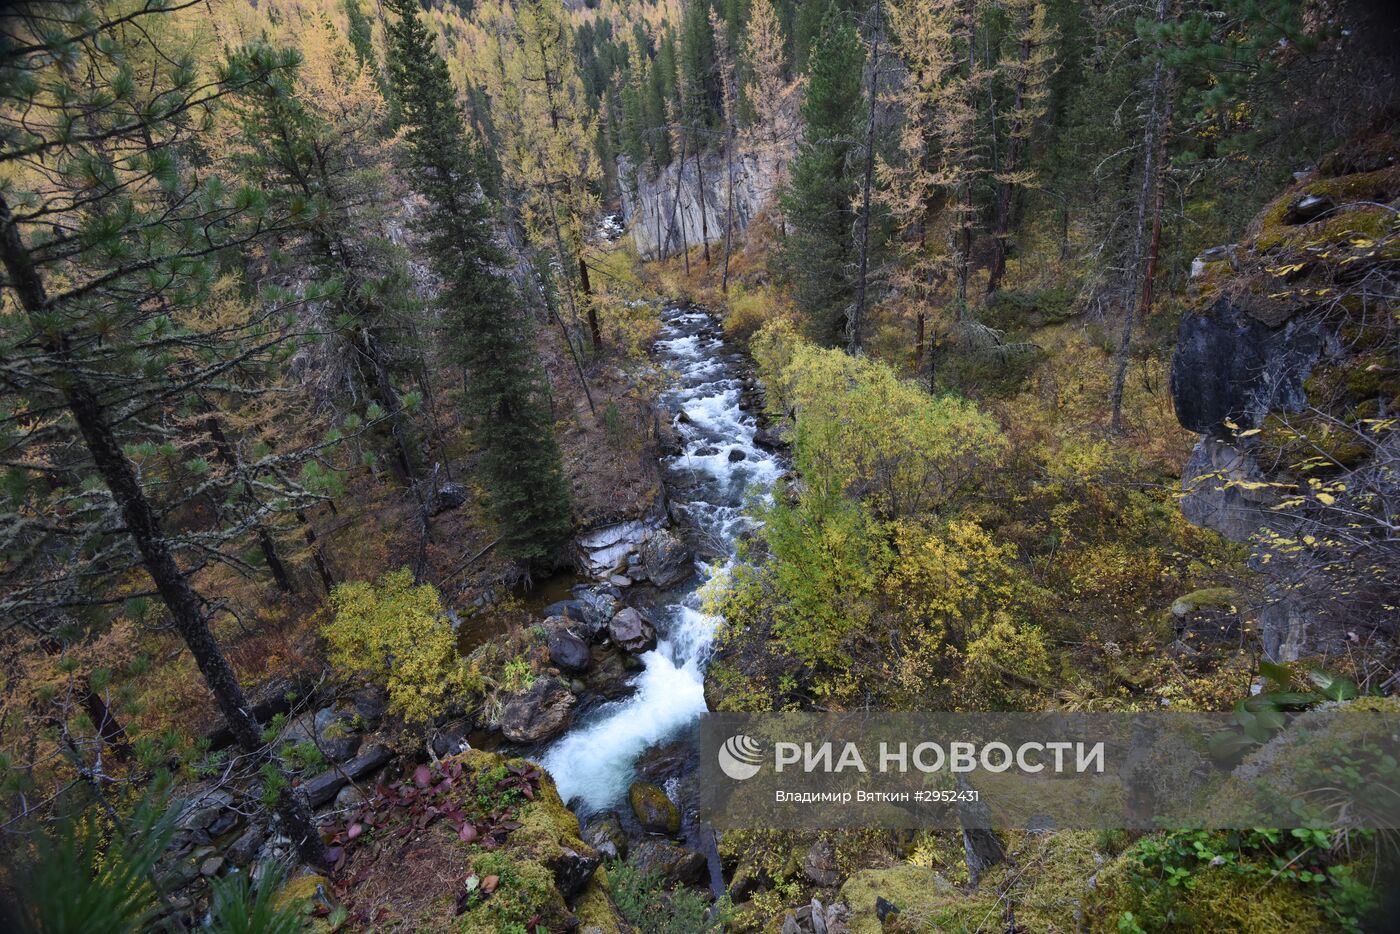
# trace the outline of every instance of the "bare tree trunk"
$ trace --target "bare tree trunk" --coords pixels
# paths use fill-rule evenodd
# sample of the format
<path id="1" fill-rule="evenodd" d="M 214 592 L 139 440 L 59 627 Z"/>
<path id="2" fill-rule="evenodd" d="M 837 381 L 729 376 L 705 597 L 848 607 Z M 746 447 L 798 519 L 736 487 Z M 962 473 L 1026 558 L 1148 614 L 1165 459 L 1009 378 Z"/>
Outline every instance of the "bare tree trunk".
<path id="1" fill-rule="evenodd" d="M 862 329 L 868 293 L 871 200 L 874 160 L 874 143 L 881 30 L 881 0 L 876 0 L 870 68 L 868 100 L 868 117 L 865 147 L 860 239 L 857 282 L 854 308 L 848 324 L 848 351 L 853 354 L 861 353 L 863 343 Z"/>
<path id="2" fill-rule="evenodd" d="M 82 689 L 82 705 L 103 743 L 111 749 L 115 758 L 119 761 L 129 760 L 132 751 L 124 728 L 114 716 L 104 697 L 92 688 L 90 680 L 85 680 Z"/>
<path id="3" fill-rule="evenodd" d="M 392 383 L 388 366 L 375 342 L 371 329 L 362 327 L 356 330 L 355 335 L 360 351 L 369 363 L 372 371 L 371 392 L 375 399 L 386 411 L 395 451 L 395 472 L 402 483 L 411 484 L 415 482 L 417 472 L 403 425 L 402 409 Z"/>
<path id="4" fill-rule="evenodd" d="M 583 254 L 580 252 L 577 258 L 581 288 L 587 303 L 587 320 L 593 345 L 593 351 L 595 355 L 601 352 L 603 343 L 597 311 L 587 265 Z"/>
<path id="5" fill-rule="evenodd" d="M 282 593 L 293 593 L 294 589 L 285 566 L 276 550 L 274 541 L 264 525 L 259 522 L 254 525 L 254 532 L 269 570 Z M 238 470 L 238 460 L 232 444 L 223 430 L 215 411 L 201 399 L 198 404 L 205 410 L 204 427 L 209 434 L 217 455 L 222 463 L 231 470 Z M 241 496 L 254 507 L 258 505 L 253 494 L 245 487 Z"/>
<path id="6" fill-rule="evenodd" d="M 1025 105 L 1026 83 L 1023 70 L 1015 86 L 1012 108 L 1013 115 L 1005 162 L 1002 168 L 1003 180 L 998 183 L 997 187 L 993 236 L 993 252 L 987 290 L 987 295 L 993 295 L 998 291 L 1005 273 L 1009 245 L 1008 240 L 1013 221 L 1015 201 L 1013 184 L 1006 177 L 1017 171 L 1021 149 Z M 1029 39 L 1022 41 L 1019 52 L 1020 62 L 1024 65 L 1030 58 L 1033 48 Z"/>
<path id="7" fill-rule="evenodd" d="M 545 302 L 560 327 L 572 358 L 591 413 L 596 415 L 596 410 L 584 372 L 579 354 L 573 342 L 569 328 L 565 325 L 557 309 L 548 301 L 547 290 L 542 290 L 546 293 Z M 546 191 L 556 249 L 556 254 L 562 276 L 567 268 L 566 261 L 567 256 L 558 222 L 558 217 L 551 190 L 546 186 Z M 578 314 L 572 288 L 565 282 L 565 291 L 569 304 L 574 325 L 578 327 Z"/>
<path id="8" fill-rule="evenodd" d="M 1143 168 L 1131 256 L 1127 272 L 1128 281 L 1124 293 L 1124 318 L 1110 398 L 1110 429 L 1114 434 L 1123 432 L 1122 407 L 1135 323 L 1141 310 L 1138 305 L 1152 300 L 1150 277 L 1155 274 L 1155 258 L 1148 260 L 1149 251 L 1155 254 L 1155 248 L 1149 247 L 1148 216 L 1156 205 L 1153 240 L 1160 238 L 1161 183 L 1162 164 L 1165 154 L 1165 142 L 1172 111 L 1170 89 L 1174 77 L 1159 56 L 1153 67 L 1148 88 L 1149 100 L 1143 139 Z M 1158 0 L 1157 21 L 1160 25 L 1167 18 L 1168 0 Z"/>
<path id="9" fill-rule="evenodd" d="M 549 298 L 549 290 L 544 287 L 544 277 L 536 265 L 536 274 L 541 284 L 541 297 L 545 304 L 547 312 L 554 320 L 558 326 L 564 339 L 591 414 L 596 415 L 596 409 L 584 371 L 578 351 L 574 344 L 570 330 L 564 321 L 553 301 Z"/>
<path id="10" fill-rule="evenodd" d="M 918 374 L 923 368 L 924 356 L 924 348 L 926 325 L 926 316 L 923 305 L 919 304 L 916 313 L 916 331 L 914 343 L 914 373 Z"/>
<path id="11" fill-rule="evenodd" d="M 303 524 L 305 541 L 312 552 L 313 562 L 326 593 L 328 597 L 336 584 L 335 579 L 320 547 L 314 527 L 303 510 L 297 510 L 296 515 L 299 521 Z"/>
<path id="12" fill-rule="evenodd" d="M 733 147 L 735 135 L 732 119 L 728 129 L 726 144 L 727 200 L 723 271 L 722 278 L 722 293 L 728 295 L 729 270 L 732 245 L 734 204 L 733 175 Z"/>
<path id="13" fill-rule="evenodd" d="M 707 216 L 705 197 L 706 193 L 703 172 L 703 151 L 697 147 L 696 157 L 699 203 L 703 249 L 703 255 L 707 268 L 711 261 L 709 242 Z"/>
<path id="14" fill-rule="evenodd" d="M 150 577 L 171 614 L 175 628 L 186 643 L 237 741 L 252 755 L 275 762 L 250 712 L 251 706 L 235 674 L 209 628 L 199 598 L 178 565 L 160 526 L 158 516 L 105 416 L 99 397 L 73 363 L 68 334 L 47 337 L 44 348 L 67 367 L 69 378 L 62 393 L 95 466 L 110 491 Z M 7 201 L 0 197 L 0 254 L 20 304 L 42 334 L 50 309 L 43 282 L 22 240 Z M 282 784 L 277 803 L 277 813 L 302 858 L 315 866 L 325 866 L 325 850 L 306 802 L 277 765 Z"/>
<path id="15" fill-rule="evenodd" d="M 689 134 L 681 134 L 681 148 L 679 160 L 677 164 L 676 189 L 676 194 L 672 204 L 671 227 L 676 228 L 679 233 L 683 255 L 683 259 L 686 275 L 690 276 L 689 247 L 685 229 L 685 222 L 686 218 L 685 209 L 682 205 L 683 177 L 686 155 L 689 138 Z M 675 220 L 679 213 L 679 225 Z"/>

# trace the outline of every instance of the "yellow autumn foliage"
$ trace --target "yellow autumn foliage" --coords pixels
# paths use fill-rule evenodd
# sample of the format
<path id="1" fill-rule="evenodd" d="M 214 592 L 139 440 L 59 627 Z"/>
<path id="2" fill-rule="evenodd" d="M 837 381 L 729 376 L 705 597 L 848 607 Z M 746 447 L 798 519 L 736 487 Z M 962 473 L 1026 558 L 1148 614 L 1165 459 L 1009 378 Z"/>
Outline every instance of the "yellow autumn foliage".
<path id="1" fill-rule="evenodd" d="M 980 470 L 997 464 L 1007 446 L 998 424 L 971 402 L 949 396 L 933 397 L 883 363 L 812 345 L 801 339 L 790 322 L 779 319 L 754 336 L 753 352 L 772 403 L 795 418 L 794 458 L 808 488 L 857 500 L 884 519 L 935 512 L 947 505 Z"/>
<path id="2" fill-rule="evenodd" d="M 462 691 L 464 678 L 453 632 L 435 588 L 429 584 L 415 585 L 412 573 L 406 568 L 386 574 L 374 583 L 359 581 L 337 585 L 330 596 L 335 617 L 322 628 L 332 664 L 342 671 L 364 673 L 386 685 L 390 710 L 410 722 L 422 722 L 441 709 L 447 698 Z"/>

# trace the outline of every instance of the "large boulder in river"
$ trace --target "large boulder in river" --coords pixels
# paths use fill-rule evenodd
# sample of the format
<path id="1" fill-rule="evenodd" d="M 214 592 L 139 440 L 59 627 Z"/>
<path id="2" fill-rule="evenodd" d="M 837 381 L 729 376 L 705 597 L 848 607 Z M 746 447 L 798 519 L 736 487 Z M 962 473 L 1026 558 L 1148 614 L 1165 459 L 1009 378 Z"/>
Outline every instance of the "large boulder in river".
<path id="1" fill-rule="evenodd" d="M 677 537 L 666 529 L 658 529 L 652 533 L 642 545 L 640 551 L 641 560 L 652 583 L 663 588 L 674 586 L 690 577 L 694 572 L 692 551 Z"/>
<path id="2" fill-rule="evenodd" d="M 621 649 L 633 654 L 640 654 L 654 649 L 657 644 L 657 637 L 654 625 L 639 611 L 634 608 L 628 607 L 618 612 L 608 626 L 609 636 Z"/>
<path id="3" fill-rule="evenodd" d="M 547 648 L 551 662 L 565 672 L 578 673 L 587 670 L 591 662 L 591 653 L 588 643 L 567 628 L 561 627 L 552 628 L 547 637 Z"/>
<path id="4" fill-rule="evenodd" d="M 632 850 L 628 862 L 641 872 L 657 876 L 669 884 L 695 884 L 703 881 L 706 875 L 707 863 L 703 855 L 663 839 L 651 838 L 639 842 Z"/>
<path id="5" fill-rule="evenodd" d="M 536 743 L 555 737 L 571 724 L 576 697 L 559 681 L 551 677 L 542 677 L 526 692 L 511 696 L 502 707 L 498 723 L 505 738 L 518 743 Z"/>
<path id="6" fill-rule="evenodd" d="M 682 740 L 651 747 L 638 758 L 634 765 L 634 771 L 640 780 L 659 785 L 670 779 L 679 777 L 693 770 L 697 763 L 697 750 L 694 744 Z"/>
<path id="7" fill-rule="evenodd" d="M 605 811 L 591 816 L 583 827 L 582 839 L 591 846 L 605 859 L 624 859 L 628 852 L 628 840 L 622 826 L 620 817 L 616 811 Z"/>
<path id="8" fill-rule="evenodd" d="M 677 834 L 680 829 L 681 820 L 679 810 L 662 789 L 654 784 L 638 781 L 630 786 L 628 796 L 632 809 L 643 829 L 652 833 Z"/>

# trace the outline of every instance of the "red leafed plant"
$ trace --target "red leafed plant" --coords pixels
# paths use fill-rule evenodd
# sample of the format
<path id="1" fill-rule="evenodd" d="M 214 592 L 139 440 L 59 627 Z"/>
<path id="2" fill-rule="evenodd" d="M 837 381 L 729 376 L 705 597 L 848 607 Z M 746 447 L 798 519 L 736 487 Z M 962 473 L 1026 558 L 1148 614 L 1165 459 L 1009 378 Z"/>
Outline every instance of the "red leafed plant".
<path id="1" fill-rule="evenodd" d="M 328 855 L 335 873 L 340 874 L 354 857 L 368 851 L 364 867 L 352 877 L 341 876 L 336 888 L 347 888 L 363 880 L 373 859 L 388 851 L 401 852 L 409 837 L 442 819 L 452 825 L 459 841 L 489 850 L 501 846 L 520 823 L 514 819 L 520 802 L 535 800 L 541 778 L 540 770 L 531 764 L 508 764 L 504 768 L 477 772 L 456 758 L 416 766 L 410 777 L 390 784 L 379 783 L 366 801 L 334 829 L 328 841 Z"/>

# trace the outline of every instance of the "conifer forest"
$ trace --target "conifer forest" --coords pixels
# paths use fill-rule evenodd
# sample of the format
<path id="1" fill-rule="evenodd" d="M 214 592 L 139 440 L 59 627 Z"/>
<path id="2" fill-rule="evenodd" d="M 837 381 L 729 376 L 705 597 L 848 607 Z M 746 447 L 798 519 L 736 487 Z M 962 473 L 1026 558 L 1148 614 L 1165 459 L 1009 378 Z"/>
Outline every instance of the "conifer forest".
<path id="1" fill-rule="evenodd" d="M 980 824 L 961 807 L 950 826 L 784 828 L 752 812 L 715 828 L 703 805 L 715 774 L 699 726 L 715 715 L 1220 714 L 1239 735 L 1209 753 L 1245 789 L 1287 762 L 1382 812 L 1400 792 L 1400 763 L 1381 747 L 1310 742 L 1318 718 L 1400 717 L 1400 13 L 1392 0 L 0 0 L 0 930 L 31 934 L 433 932 L 480 934 L 1367 932 L 1400 929 L 1400 822 L 1294 801 L 1295 826 Z"/>

